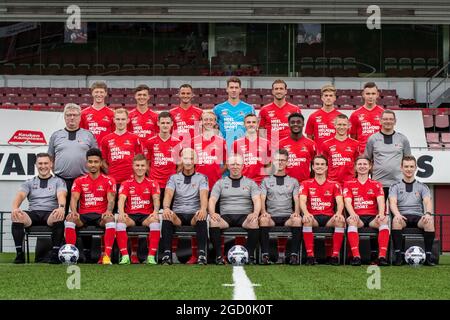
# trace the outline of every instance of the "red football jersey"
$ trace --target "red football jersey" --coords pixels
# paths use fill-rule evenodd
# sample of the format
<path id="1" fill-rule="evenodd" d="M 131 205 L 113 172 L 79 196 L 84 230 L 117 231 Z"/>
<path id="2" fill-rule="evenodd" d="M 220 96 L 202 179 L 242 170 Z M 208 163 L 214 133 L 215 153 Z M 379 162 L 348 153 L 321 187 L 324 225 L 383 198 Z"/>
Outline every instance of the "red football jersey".
<path id="1" fill-rule="evenodd" d="M 145 142 L 144 147 L 146 151 L 146 156 L 150 164 L 150 178 L 158 183 L 161 188 L 165 188 L 167 181 L 171 175 L 176 173 L 176 165 L 179 158 L 179 153 L 182 149 L 182 145 L 179 139 L 170 136 L 166 141 L 162 140 L 159 135 L 157 135 L 152 137 Z"/>
<path id="2" fill-rule="evenodd" d="M 377 197 L 381 196 L 384 197 L 384 193 L 382 184 L 375 180 L 369 179 L 362 185 L 359 180 L 355 178 L 355 179 L 345 182 L 343 192 L 345 198 L 352 199 L 352 205 L 356 214 L 361 215 L 371 215 L 373 216 L 378 214 L 378 208 Z"/>
<path id="3" fill-rule="evenodd" d="M 360 153 L 359 148 L 359 142 L 353 139 L 348 138 L 341 142 L 334 137 L 323 142 L 321 147 L 318 153 L 324 155 L 328 160 L 328 179 L 338 182 L 342 184 L 346 181 L 353 179 L 355 174 L 354 169 L 354 162 Z"/>
<path id="4" fill-rule="evenodd" d="M 158 120 L 158 114 L 155 112 L 149 109 L 144 113 L 142 113 L 136 108 L 129 113 L 129 118 L 130 120 L 128 124 L 128 131 L 137 135 L 143 141 L 155 135 L 160 131 L 157 124 Z"/>
<path id="5" fill-rule="evenodd" d="M 361 152 L 364 152 L 365 146 L 369 137 L 373 134 L 378 132 L 381 130 L 381 126 L 380 121 L 382 113 L 384 110 L 381 106 L 376 106 L 370 110 L 363 106 L 354 111 L 351 115 L 349 119 L 351 124 L 350 134 L 355 135 L 356 139 L 360 144 L 360 148 Z"/>
<path id="6" fill-rule="evenodd" d="M 214 185 L 221 177 L 221 165 L 226 164 L 227 154 L 227 148 L 226 141 L 218 135 L 214 135 L 208 140 L 202 136 L 198 136 L 194 138 L 193 143 L 193 147 L 196 152 L 197 156 L 196 172 L 204 174 L 208 179 L 209 188 L 211 191 Z"/>
<path id="7" fill-rule="evenodd" d="M 275 144 L 271 140 L 273 132 L 278 132 L 278 140 L 284 139 L 289 136 L 290 132 L 288 122 L 288 118 L 290 114 L 295 113 L 302 113 L 299 107 L 288 102 L 287 102 L 281 107 L 279 107 L 273 102 L 269 104 L 262 107 L 259 113 L 260 122 L 259 127 L 267 130 L 267 140 L 271 141 L 271 144 Z"/>
<path id="8" fill-rule="evenodd" d="M 119 190 L 119 195 L 126 195 L 125 209 L 125 213 L 130 214 L 151 214 L 153 211 L 153 200 L 152 196 L 155 194 L 160 194 L 160 190 L 157 182 L 154 181 L 149 178 L 145 177 L 143 181 L 139 184 L 134 177 L 123 182 Z"/>
<path id="9" fill-rule="evenodd" d="M 314 141 L 304 136 L 297 141 L 295 141 L 290 136 L 280 141 L 279 149 L 286 149 L 289 153 L 288 166 L 287 164 L 286 173 L 290 176 L 296 178 L 300 182 L 310 179 L 310 172 L 311 162 L 313 158 L 316 154 L 316 145 Z"/>
<path id="10" fill-rule="evenodd" d="M 234 141 L 232 147 L 233 153 L 239 154 L 243 157 L 244 163 L 242 175 L 253 180 L 257 183 L 260 184 L 267 175 L 264 170 L 264 166 L 270 163 L 270 149 L 268 140 L 265 139 L 258 136 L 255 141 L 251 141 L 245 136 Z"/>
<path id="11" fill-rule="evenodd" d="M 121 183 L 129 178 L 133 174 L 132 161 L 135 155 L 143 152 L 142 146 L 138 136 L 129 132 L 126 132 L 121 135 L 119 135 L 114 132 L 104 137 L 101 144 L 101 148 L 102 154 L 109 167 L 109 174 L 115 179 L 117 183 Z"/>
<path id="12" fill-rule="evenodd" d="M 107 194 L 112 192 L 115 196 L 116 190 L 116 183 L 114 179 L 104 174 L 100 174 L 95 180 L 88 173 L 75 179 L 72 186 L 71 193 L 76 192 L 80 194 L 78 214 L 94 213 L 103 214 L 107 209 L 108 201 Z"/>
<path id="13" fill-rule="evenodd" d="M 327 179 L 323 184 L 319 184 L 314 178 L 302 182 L 300 188 L 299 195 L 307 196 L 307 208 L 310 214 L 315 215 L 326 215 L 331 216 L 335 214 L 334 208 L 335 206 L 335 200 L 337 196 L 342 196 L 342 192 L 339 183 L 332 181 Z"/>
<path id="14" fill-rule="evenodd" d="M 329 139 L 335 135 L 334 119 L 341 113 L 334 108 L 331 112 L 326 112 L 321 108 L 310 115 L 307 121 L 305 132 L 308 136 L 314 136 L 314 140 L 318 148 L 319 148 L 324 141 Z"/>
<path id="15" fill-rule="evenodd" d="M 115 131 L 114 118 L 114 111 L 105 106 L 99 110 L 94 109 L 92 106 L 84 109 L 81 113 L 81 118 L 80 127 L 85 129 L 91 131 L 95 137 L 97 141 L 98 146 L 100 146 L 103 139 L 106 135 L 111 133 Z"/>
<path id="16" fill-rule="evenodd" d="M 192 105 L 185 110 L 179 106 L 175 107 L 170 110 L 174 123 L 173 130 L 173 136 L 181 140 L 187 140 L 187 136 L 192 140 L 194 136 L 198 135 L 201 125 L 200 121 L 203 111 L 204 110 Z"/>

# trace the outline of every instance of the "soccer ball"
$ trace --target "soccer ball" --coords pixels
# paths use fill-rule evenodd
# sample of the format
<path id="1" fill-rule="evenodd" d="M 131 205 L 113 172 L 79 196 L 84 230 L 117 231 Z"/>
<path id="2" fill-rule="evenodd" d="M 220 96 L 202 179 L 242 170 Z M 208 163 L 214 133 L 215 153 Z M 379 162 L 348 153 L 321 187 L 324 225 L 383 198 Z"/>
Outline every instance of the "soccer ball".
<path id="1" fill-rule="evenodd" d="M 61 247 L 58 254 L 59 259 L 62 263 L 67 264 L 76 264 L 78 260 L 79 256 L 79 250 L 75 246 L 70 244 L 66 244 Z"/>
<path id="2" fill-rule="evenodd" d="M 411 246 L 406 250 L 405 255 L 405 262 L 411 266 L 417 267 L 423 264 L 426 258 L 426 256 L 425 252 L 421 247 L 417 246 Z"/>
<path id="3" fill-rule="evenodd" d="M 234 266 L 241 266 L 245 264 L 248 260 L 248 252 L 246 248 L 240 245 L 234 245 L 228 252 L 228 261 Z"/>

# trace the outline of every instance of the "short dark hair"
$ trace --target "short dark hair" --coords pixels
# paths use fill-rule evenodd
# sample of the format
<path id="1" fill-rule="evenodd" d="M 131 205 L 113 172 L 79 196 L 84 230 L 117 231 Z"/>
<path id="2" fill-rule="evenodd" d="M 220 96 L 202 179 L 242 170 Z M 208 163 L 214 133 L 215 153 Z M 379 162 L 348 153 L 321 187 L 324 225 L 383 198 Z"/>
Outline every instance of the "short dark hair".
<path id="1" fill-rule="evenodd" d="M 406 155 L 404 156 L 403 157 L 401 163 L 403 166 L 403 162 L 406 161 L 412 161 L 416 164 L 414 165 L 417 165 L 417 161 L 415 157 L 411 155 Z"/>
<path id="2" fill-rule="evenodd" d="M 252 113 L 250 113 L 246 115 L 245 114 L 244 121 L 248 118 L 251 117 L 256 117 L 257 119 L 257 115 Z"/>
<path id="3" fill-rule="evenodd" d="M 277 154 L 286 156 L 286 158 L 289 158 L 289 152 L 285 149 L 280 149 L 276 151 L 275 154 L 275 155 Z"/>
<path id="4" fill-rule="evenodd" d="M 229 85 L 229 83 L 238 83 L 241 88 L 242 84 L 241 86 L 241 80 L 237 77 L 229 77 L 231 78 L 227 79 L 227 88 Z"/>
<path id="5" fill-rule="evenodd" d="M 367 88 L 376 88 L 378 91 L 378 88 L 376 84 L 374 83 L 376 82 L 368 82 L 364 84 L 363 89 L 363 90 Z"/>
<path id="6" fill-rule="evenodd" d="M 186 84 L 182 84 L 179 88 L 180 89 L 184 88 L 188 88 L 192 90 L 193 92 L 193 88 L 190 84 L 184 83 Z"/>
<path id="7" fill-rule="evenodd" d="M 150 93 L 150 87 L 144 84 L 142 84 L 138 85 L 134 90 L 134 93 L 136 93 L 140 91 L 147 90 L 148 93 Z"/>
<path id="8" fill-rule="evenodd" d="M 133 158 L 133 162 L 145 160 L 147 160 L 147 159 L 144 154 L 136 154 Z"/>
<path id="9" fill-rule="evenodd" d="M 53 157 L 48 153 L 45 153 L 44 152 L 36 154 L 36 161 L 39 158 L 47 157 L 48 158 L 52 161 L 53 161 Z"/>
<path id="10" fill-rule="evenodd" d="M 91 89 L 91 92 L 95 90 L 96 89 L 101 89 L 105 90 L 106 93 L 107 89 L 107 86 L 105 82 L 99 81 L 94 82 L 91 86 L 90 91 Z"/>
<path id="11" fill-rule="evenodd" d="M 328 159 L 323 155 L 315 155 L 312 160 L 311 163 L 312 164 L 314 164 L 314 161 L 317 159 L 321 159 L 325 160 L 327 167 L 328 165 Z"/>
<path id="12" fill-rule="evenodd" d="M 101 159 L 103 159 L 101 151 L 97 148 L 93 148 L 89 149 L 86 153 L 86 159 L 87 159 L 91 156 L 96 156 L 100 158 Z"/>
<path id="13" fill-rule="evenodd" d="M 300 113 L 297 112 L 290 114 L 288 118 L 288 122 L 290 122 L 290 119 L 295 117 L 299 117 L 300 118 L 304 121 L 304 116 Z"/>
<path id="14" fill-rule="evenodd" d="M 167 111 L 163 111 L 159 113 L 158 117 L 158 121 L 159 121 L 163 118 L 170 118 L 173 122 L 172 115 L 171 116 L 170 112 Z"/>
<path id="15" fill-rule="evenodd" d="M 356 158 L 354 163 L 356 164 L 359 160 L 366 160 L 371 164 L 372 162 L 370 158 L 368 156 L 364 155 L 361 155 Z"/>
<path id="16" fill-rule="evenodd" d="M 272 90 L 275 84 L 284 84 L 286 90 L 287 88 L 287 84 L 284 80 L 280 79 L 276 79 L 272 84 Z"/>

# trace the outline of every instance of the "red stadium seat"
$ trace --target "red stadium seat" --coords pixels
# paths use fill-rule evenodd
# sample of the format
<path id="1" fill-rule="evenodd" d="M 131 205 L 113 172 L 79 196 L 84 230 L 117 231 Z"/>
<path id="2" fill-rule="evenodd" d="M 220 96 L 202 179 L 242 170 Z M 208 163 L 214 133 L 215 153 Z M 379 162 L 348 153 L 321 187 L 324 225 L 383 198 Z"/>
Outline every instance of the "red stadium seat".
<path id="1" fill-rule="evenodd" d="M 307 99 L 302 95 L 294 95 L 292 98 L 292 103 L 299 106 L 305 106 L 308 104 L 306 103 Z"/>
<path id="2" fill-rule="evenodd" d="M 262 104 L 262 100 L 260 95 L 252 94 L 248 96 L 246 100 L 247 103 L 255 105 L 260 105 Z"/>
<path id="3" fill-rule="evenodd" d="M 437 114 L 435 120 L 435 124 L 436 128 L 443 129 L 447 129 L 449 126 L 449 116 L 446 114 Z"/>
<path id="4" fill-rule="evenodd" d="M 427 132 L 426 135 L 427 142 L 431 144 L 432 143 L 440 143 L 439 137 L 439 133 L 431 132 Z"/>
<path id="5" fill-rule="evenodd" d="M 434 127 L 434 116 L 432 115 L 428 115 L 424 114 L 423 117 L 424 127 L 425 129 L 429 129 Z"/>
<path id="6" fill-rule="evenodd" d="M 441 142 L 445 144 L 450 144 L 450 133 L 448 132 L 444 132 L 442 133 L 441 134 Z"/>

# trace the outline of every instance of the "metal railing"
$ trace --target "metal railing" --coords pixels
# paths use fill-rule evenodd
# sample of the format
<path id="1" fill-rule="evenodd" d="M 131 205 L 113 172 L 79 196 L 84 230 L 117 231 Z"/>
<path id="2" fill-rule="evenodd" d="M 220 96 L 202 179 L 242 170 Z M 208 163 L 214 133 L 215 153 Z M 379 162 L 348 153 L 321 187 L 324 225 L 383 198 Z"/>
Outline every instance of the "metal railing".
<path id="1" fill-rule="evenodd" d="M 449 77 L 449 67 L 450 61 L 449 61 L 440 69 L 434 73 L 434 75 L 429 78 L 426 83 L 426 100 L 427 106 L 429 109 L 432 102 L 431 99 L 431 94 L 437 89 L 444 83 L 446 82 Z M 433 80 L 437 78 L 444 70 L 445 72 L 445 77 L 442 78 L 437 84 L 433 86 Z"/>

